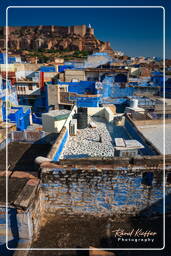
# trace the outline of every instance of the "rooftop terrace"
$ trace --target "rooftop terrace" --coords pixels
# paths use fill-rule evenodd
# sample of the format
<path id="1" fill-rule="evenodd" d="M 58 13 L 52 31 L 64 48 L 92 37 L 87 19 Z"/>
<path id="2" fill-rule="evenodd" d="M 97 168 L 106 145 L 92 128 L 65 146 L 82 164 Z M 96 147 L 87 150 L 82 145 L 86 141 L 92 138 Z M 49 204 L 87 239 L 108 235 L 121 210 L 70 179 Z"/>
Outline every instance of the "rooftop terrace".
<path id="1" fill-rule="evenodd" d="M 76 158 L 99 157 L 113 157 L 114 155 L 114 149 L 115 141 L 114 143 L 115 138 L 122 138 L 127 140 L 131 139 L 127 132 L 127 130 L 122 126 L 116 126 L 108 122 L 106 122 L 104 118 L 100 117 L 91 117 L 92 120 L 96 127 L 92 128 L 79 129 L 76 136 L 70 136 L 68 143 L 67 143 L 61 156 L 61 158 L 67 159 Z"/>
<path id="2" fill-rule="evenodd" d="M 165 154 L 171 154 L 171 135 L 170 137 L 171 129 L 171 121 L 170 123 L 166 123 L 165 128 L 165 146 L 164 143 L 164 128 L 162 123 L 147 124 L 138 126 L 139 129 L 148 140 L 163 154 L 164 152 L 164 147 L 165 149 Z"/>
<path id="3" fill-rule="evenodd" d="M 19 142 L 13 142 L 8 145 L 8 170 L 11 171 L 24 171 L 33 172 L 37 171 L 37 168 L 34 161 L 36 157 L 41 156 L 47 156 L 47 155 L 51 148 L 51 144 L 35 144 Z M 0 149 L 0 157 L 1 161 L 2 159 L 4 160 L 0 162 L 0 171 L 2 171 L 6 170 L 6 160 L 5 162 L 6 156 L 6 149 L 2 149 L 1 151 Z"/>

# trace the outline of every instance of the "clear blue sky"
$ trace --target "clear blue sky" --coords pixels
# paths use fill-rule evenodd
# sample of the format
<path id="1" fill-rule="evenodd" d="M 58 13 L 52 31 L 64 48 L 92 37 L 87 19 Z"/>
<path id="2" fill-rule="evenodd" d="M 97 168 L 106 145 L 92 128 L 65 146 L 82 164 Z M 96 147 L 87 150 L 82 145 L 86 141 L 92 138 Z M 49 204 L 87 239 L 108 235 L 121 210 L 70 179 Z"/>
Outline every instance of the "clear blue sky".
<path id="1" fill-rule="evenodd" d="M 163 42 L 163 11 L 161 8 L 157 9 L 153 8 L 149 9 L 141 8 L 129 8 L 121 9 L 109 8 L 97 9 L 99 8 L 91 9 L 82 8 L 76 9 L 54 9 L 29 8 L 15 9 L 9 9 L 9 25 L 19 26 L 26 25 L 61 25 L 65 26 L 69 25 L 90 24 L 94 27 L 96 37 L 104 41 L 110 41 L 113 49 L 120 50 L 131 56 L 162 56 Z M 137 5 L 146 6 L 164 6 L 166 10 L 166 57 L 171 59 L 171 30 L 169 26 L 171 23 L 171 1 L 163 0 L 104 0 L 106 1 L 100 0 L 99 1 L 93 0 L 82 1 L 74 0 L 76 1 L 66 0 L 61 1 L 55 0 L 23 0 L 25 1 L 17 0 L 1 0 L 0 6 L 1 8 L 1 25 L 5 25 L 5 8 L 8 6 L 17 6 L 22 5 L 33 6 L 37 5 L 38 6 L 42 5 L 46 6 L 61 5 L 95 5 L 101 5 L 105 6 L 109 5 L 116 6 L 120 5 L 125 6 Z"/>

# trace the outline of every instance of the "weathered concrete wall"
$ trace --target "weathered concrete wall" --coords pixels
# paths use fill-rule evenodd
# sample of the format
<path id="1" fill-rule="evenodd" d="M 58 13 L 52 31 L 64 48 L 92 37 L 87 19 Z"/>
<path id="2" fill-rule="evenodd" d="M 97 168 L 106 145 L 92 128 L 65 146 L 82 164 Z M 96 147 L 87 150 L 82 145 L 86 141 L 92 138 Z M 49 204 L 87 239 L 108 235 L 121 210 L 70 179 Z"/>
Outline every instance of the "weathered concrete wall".
<path id="1" fill-rule="evenodd" d="M 8 248 L 12 249 L 17 247 L 19 242 L 21 248 L 27 248 L 30 244 L 34 236 L 38 230 L 40 226 L 41 220 L 41 212 L 42 210 L 39 198 L 39 180 L 34 178 L 27 181 L 25 185 L 18 195 L 15 201 L 10 204 L 9 205 L 7 217 L 8 219 L 8 223 L 6 223 L 6 215 L 5 202 L 1 203 L 0 210 L 0 256 L 13 256 L 14 251 L 7 249 L 5 244 L 6 240 L 6 226 L 8 233 Z M 9 188 L 10 194 L 12 189 L 13 188 Z"/>
<path id="2" fill-rule="evenodd" d="M 93 116 L 94 115 L 95 116 L 99 116 L 104 117 L 104 107 L 89 107 L 88 109 L 87 107 L 88 115 Z"/>
<path id="3" fill-rule="evenodd" d="M 110 108 L 111 107 L 89 107 L 88 110 L 88 115 L 93 116 L 98 116 L 103 117 L 109 122 L 111 122 L 113 120 L 114 114 Z"/>
<path id="4" fill-rule="evenodd" d="M 16 71 L 25 71 L 25 70 L 34 72 L 39 70 L 39 68 L 43 65 L 41 64 L 32 64 L 28 63 L 24 64 L 16 63 L 15 64 L 14 66 Z"/>
<path id="5" fill-rule="evenodd" d="M 144 95 L 142 96 L 151 96 L 158 95 L 160 90 L 160 87 L 152 87 L 148 86 L 150 87 L 135 87 L 134 90 L 134 95 L 140 96 Z"/>
<path id="6" fill-rule="evenodd" d="M 40 144 L 41 143 L 40 139 L 41 141 L 41 138 L 43 143 L 43 138 L 48 134 L 43 131 L 37 132 L 39 131 L 14 131 L 9 134 L 9 138 L 11 139 L 11 142 L 16 142 L 14 141 L 20 142 L 25 141 L 30 142 L 34 142 L 38 140 L 39 140 Z"/>
<path id="7" fill-rule="evenodd" d="M 109 122 L 113 121 L 114 115 L 112 111 L 109 107 L 105 107 L 104 113 L 105 119 Z"/>
<path id="8" fill-rule="evenodd" d="M 57 86 L 56 86 L 53 84 L 47 84 L 47 89 L 48 101 L 48 105 L 51 106 L 55 106 L 53 107 L 57 108 L 59 107 L 58 102 L 59 104 L 59 99 L 58 90 Z"/>
<path id="9" fill-rule="evenodd" d="M 69 135 L 69 126 L 70 122 L 73 117 L 73 116 L 76 112 L 77 108 L 78 107 L 74 106 L 71 112 L 66 120 L 62 120 L 63 122 L 62 124 L 63 128 L 62 128 L 59 136 L 53 145 L 52 149 L 51 150 L 48 155 L 48 158 L 53 160 L 58 161 L 61 154 L 68 139 Z"/>
<path id="10" fill-rule="evenodd" d="M 70 214 L 75 213 L 88 213 L 102 215 L 108 215 L 113 214 L 134 215 L 142 213 L 150 215 L 155 214 L 162 214 L 163 210 L 162 200 L 163 196 L 163 180 L 162 169 L 153 170 L 154 177 L 152 182 L 152 186 L 146 186 L 142 184 L 142 176 L 145 171 L 141 171 L 140 169 L 128 170 L 124 168 L 120 170 L 113 169 L 112 171 L 99 169 L 81 170 L 74 168 L 67 171 L 60 168 L 55 168 L 48 172 L 42 173 L 42 182 L 41 187 L 42 199 L 42 203 L 44 207 L 45 215 L 54 215 L 57 211 L 66 212 Z M 171 191 L 171 185 L 167 182 L 166 193 L 168 195 Z M 167 212 L 171 211 L 168 204 Z"/>
<path id="11" fill-rule="evenodd" d="M 47 113 L 43 113 L 42 116 L 42 121 L 43 129 L 45 132 L 54 133 L 60 133 L 61 130 L 64 125 L 65 121 L 66 121 L 65 119 L 59 120 L 55 120 L 54 116 L 52 116 Z"/>
<path id="12" fill-rule="evenodd" d="M 39 194 L 35 195 L 35 196 L 33 204 L 25 211 L 19 210 L 17 210 L 17 216 L 16 214 L 18 230 L 19 235 L 19 239 L 21 239 L 23 243 L 29 242 L 24 240 L 32 240 L 34 235 L 37 233 L 39 228 L 41 224 L 41 206 L 39 198 Z M 21 244 L 21 241 L 20 242 Z"/>
<path id="13" fill-rule="evenodd" d="M 79 81 L 84 81 L 85 79 L 85 71 L 83 70 L 75 70 L 71 69 L 73 70 L 65 70 L 65 82 L 72 82 L 72 79 L 77 79 Z"/>

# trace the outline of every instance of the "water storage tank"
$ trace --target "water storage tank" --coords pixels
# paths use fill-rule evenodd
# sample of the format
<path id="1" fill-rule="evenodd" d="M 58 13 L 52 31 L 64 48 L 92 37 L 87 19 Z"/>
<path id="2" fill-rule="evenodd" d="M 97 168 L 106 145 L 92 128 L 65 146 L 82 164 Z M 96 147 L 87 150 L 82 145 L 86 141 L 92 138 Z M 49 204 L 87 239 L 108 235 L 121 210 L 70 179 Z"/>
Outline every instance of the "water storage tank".
<path id="1" fill-rule="evenodd" d="M 138 99 L 132 99 L 130 102 L 130 107 L 133 108 L 137 108 L 138 106 Z"/>
<path id="2" fill-rule="evenodd" d="M 82 129 L 87 128 L 88 124 L 88 119 L 87 108 L 80 108 L 82 107 L 78 108 L 77 115 L 77 127 L 78 129 Z"/>

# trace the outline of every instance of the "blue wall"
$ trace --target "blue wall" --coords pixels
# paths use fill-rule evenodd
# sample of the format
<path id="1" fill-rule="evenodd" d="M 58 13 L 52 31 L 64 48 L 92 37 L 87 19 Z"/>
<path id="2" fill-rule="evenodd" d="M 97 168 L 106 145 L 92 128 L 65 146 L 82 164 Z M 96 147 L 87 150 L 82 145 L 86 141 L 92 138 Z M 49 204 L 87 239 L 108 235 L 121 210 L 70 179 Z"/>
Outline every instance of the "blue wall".
<path id="1" fill-rule="evenodd" d="M 9 236 L 8 247 L 11 248 L 16 248 L 19 240 L 18 230 L 17 223 L 16 213 L 16 209 L 12 208 L 9 208 L 8 211 L 8 224 Z M 0 224 L 1 228 L 0 241 L 0 255 L 3 256 L 12 256 L 14 253 L 14 251 L 6 249 L 6 243 L 5 245 L 6 239 L 6 234 L 5 236 L 6 229 L 5 231 L 6 224 L 6 220 L 5 207 L 3 208 L 4 207 L 0 208 Z M 10 236 L 10 230 L 12 234 L 12 236 Z"/>
<path id="2" fill-rule="evenodd" d="M 0 53 L 0 64 L 5 64 L 6 62 L 6 53 Z M 11 64 L 16 63 L 16 56 L 9 56 L 8 54 L 8 64 Z"/>
<path id="3" fill-rule="evenodd" d="M 26 129 L 30 124 L 30 116 L 31 112 L 30 108 L 25 111 L 23 107 L 21 106 L 17 106 L 15 107 L 11 107 L 11 110 L 15 110 L 14 112 L 9 110 L 9 115 L 8 113 L 7 121 L 11 122 L 16 124 L 17 130 L 22 131 Z M 3 108 L 3 121 L 6 121 L 6 109 L 4 105 Z"/>
<path id="4" fill-rule="evenodd" d="M 42 66 L 42 68 L 41 66 L 39 70 L 42 72 L 56 72 L 56 68 L 53 66 Z"/>
<path id="5" fill-rule="evenodd" d="M 74 67 L 74 65 L 70 64 L 72 65 L 59 65 L 58 68 L 58 72 L 63 72 L 67 69 L 73 69 Z"/>
<path id="6" fill-rule="evenodd" d="M 27 99 L 27 96 L 25 96 L 19 95 L 19 104 L 24 105 L 28 105 L 32 107 L 32 112 L 36 113 L 36 115 L 40 115 L 42 113 L 48 112 L 49 109 L 48 104 L 48 100 L 47 87 L 45 86 L 41 92 L 41 95 L 36 97 L 33 102 L 30 102 L 28 97 Z"/>
<path id="7" fill-rule="evenodd" d="M 66 131 L 61 141 L 60 145 L 59 145 L 54 157 L 53 158 L 54 161 L 58 161 L 60 156 L 60 154 L 61 154 L 66 142 L 69 135 L 68 129 L 66 129 Z"/>
<path id="8" fill-rule="evenodd" d="M 33 123 L 40 124 L 41 126 L 42 122 L 42 118 L 35 115 L 37 114 L 33 113 L 32 115 L 32 119 Z"/>
<path id="9" fill-rule="evenodd" d="M 115 77 L 111 76 L 106 76 L 103 81 L 102 84 L 103 84 L 102 95 L 103 98 L 112 97 L 116 98 L 117 97 L 123 97 L 132 96 L 134 92 L 134 88 L 133 87 L 129 87 L 121 88 L 119 83 L 126 82 L 127 77 L 125 75 L 121 76 L 119 73 L 116 77 L 117 82 L 116 84 Z"/>
<path id="10" fill-rule="evenodd" d="M 70 213 L 72 212 L 91 213 L 95 214 L 102 213 L 105 209 L 105 213 L 109 215 L 115 212 L 115 216 L 123 213 L 130 214 L 134 216 L 137 212 L 143 216 L 151 216 L 154 214 L 163 214 L 163 194 L 162 177 L 158 178 L 154 171 L 153 185 L 151 188 L 142 186 L 142 172 L 136 172 L 133 170 L 127 170 L 127 168 L 122 168 L 128 171 L 126 175 L 120 171 L 109 171 L 106 175 L 106 171 L 98 172 L 90 169 L 88 172 L 80 174 L 80 170 L 75 168 L 71 168 L 71 172 L 67 172 L 67 170 L 59 168 L 53 169 L 53 173 L 49 181 L 40 185 L 44 188 L 44 192 L 42 200 L 45 205 L 45 211 L 47 215 L 50 206 L 51 213 L 56 213 L 57 209 L 64 209 Z M 168 209 L 165 210 L 169 213 L 171 210 L 170 204 L 171 200 L 168 197 L 171 190 L 168 185 L 166 189 L 166 196 Z M 78 170 L 80 175 L 77 175 L 77 180 L 75 180 L 75 176 Z M 106 179 L 107 174 L 110 174 L 110 179 Z M 49 192 L 51 196 L 49 198 Z"/>
<path id="11" fill-rule="evenodd" d="M 162 86 L 163 84 L 163 73 L 161 72 L 156 72 L 158 71 L 152 73 L 152 75 L 151 80 L 154 84 L 158 86 Z"/>
<path id="12" fill-rule="evenodd" d="M 134 92 L 134 88 L 132 87 L 121 88 L 118 84 L 115 84 L 111 89 L 111 97 L 123 97 L 132 96 Z"/>
<path id="13" fill-rule="evenodd" d="M 77 106 L 78 107 L 99 107 L 100 97 L 77 97 L 77 102 L 76 100 Z"/>
<path id="14" fill-rule="evenodd" d="M 86 93 L 93 94 L 97 94 L 97 91 L 95 87 L 95 82 L 93 81 L 81 81 L 79 82 L 58 82 L 59 85 L 68 85 L 68 92 L 71 92 L 79 94 L 88 94 Z"/>
<path id="15" fill-rule="evenodd" d="M 75 101 L 78 107 L 99 107 L 100 98 L 98 95 L 98 97 L 96 96 L 97 92 L 96 88 L 95 87 L 95 82 L 93 81 L 82 81 L 78 82 L 59 82 L 59 84 L 67 84 L 68 86 L 68 92 L 70 92 L 78 94 L 79 95 L 75 97 L 70 96 L 70 101 L 71 99 Z M 94 97 L 86 97 L 87 93 L 88 94 L 94 95 Z M 86 95 L 84 96 L 78 96 L 80 95 Z"/>
<path id="16" fill-rule="evenodd" d="M 77 93 L 80 94 L 88 94 L 86 93 L 92 94 L 96 94 L 97 92 L 96 88 L 95 87 L 95 82 L 91 81 L 82 81 L 78 82 L 70 82 L 68 86 L 68 91 L 71 92 Z"/>

